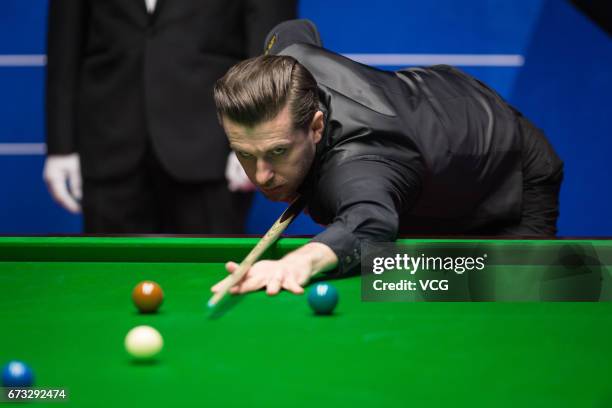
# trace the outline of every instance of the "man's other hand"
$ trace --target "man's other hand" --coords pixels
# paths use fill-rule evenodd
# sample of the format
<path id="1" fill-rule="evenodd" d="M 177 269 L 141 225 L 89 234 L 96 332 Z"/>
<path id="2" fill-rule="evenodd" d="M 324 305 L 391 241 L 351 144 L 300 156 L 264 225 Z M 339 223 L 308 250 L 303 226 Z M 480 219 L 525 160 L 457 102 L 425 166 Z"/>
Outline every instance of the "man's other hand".
<path id="1" fill-rule="evenodd" d="M 67 155 L 52 155 L 48 156 L 44 164 L 43 177 L 49 191 L 54 200 L 64 208 L 72 213 L 81 213 L 81 208 L 80 201 L 82 197 L 82 180 L 80 168 L 80 160 L 78 154 L 74 153 Z"/>

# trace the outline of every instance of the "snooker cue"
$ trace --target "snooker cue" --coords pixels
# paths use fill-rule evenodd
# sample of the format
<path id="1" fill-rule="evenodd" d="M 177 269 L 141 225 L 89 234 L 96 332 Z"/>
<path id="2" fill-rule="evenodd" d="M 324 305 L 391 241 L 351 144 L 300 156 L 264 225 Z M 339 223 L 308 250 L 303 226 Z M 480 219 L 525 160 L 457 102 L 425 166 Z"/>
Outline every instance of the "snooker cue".
<path id="1" fill-rule="evenodd" d="M 220 301 L 235 284 L 239 282 L 250 268 L 262 255 L 280 236 L 291 223 L 296 216 L 301 212 L 305 204 L 305 199 L 301 196 L 293 201 L 244 259 L 230 277 L 223 285 L 220 290 L 213 295 L 208 302 L 208 307 L 212 308 Z"/>

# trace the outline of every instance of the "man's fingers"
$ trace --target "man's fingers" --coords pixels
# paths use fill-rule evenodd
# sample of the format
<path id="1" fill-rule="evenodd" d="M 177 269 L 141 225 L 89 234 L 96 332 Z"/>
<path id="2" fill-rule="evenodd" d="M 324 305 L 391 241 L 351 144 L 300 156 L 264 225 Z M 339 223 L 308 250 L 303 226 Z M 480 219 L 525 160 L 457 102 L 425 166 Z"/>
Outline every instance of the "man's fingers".
<path id="1" fill-rule="evenodd" d="M 239 282 L 237 282 L 229 289 L 229 293 L 235 294 L 239 293 L 243 293 L 259 289 L 264 286 L 260 276 L 254 275 L 251 268 L 246 273 Z M 221 281 L 214 285 L 211 289 L 214 292 L 220 291 L 223 285 L 227 284 L 226 281 L 234 279 L 233 273 L 235 272 L 239 265 L 234 262 L 226 262 L 226 269 L 230 275 L 229 275 Z"/>
<path id="2" fill-rule="evenodd" d="M 268 270 L 265 266 L 267 263 L 267 261 L 261 261 L 254 264 L 249 270 L 242 281 L 232 289 L 232 293 L 240 293 L 240 294 L 258 290 L 265 286 L 267 279 L 268 274 Z"/>
<path id="3" fill-rule="evenodd" d="M 298 284 L 303 287 L 310 279 L 310 274 L 306 271 L 301 271 L 301 273 L 292 276 L 292 279 Z"/>
<path id="4" fill-rule="evenodd" d="M 246 272 L 241 280 L 230 287 L 229 292 L 233 294 L 241 294 L 258 290 L 265 287 L 267 295 L 276 295 L 283 289 L 290 291 L 295 294 L 300 294 L 304 293 L 303 285 L 308 279 L 308 274 L 303 273 L 298 268 L 293 270 L 284 265 L 280 264 L 279 261 L 268 261 L 264 260 L 256 263 Z M 240 265 L 234 262 L 226 262 L 225 267 L 229 274 L 226 278 L 211 287 L 212 292 L 217 292 L 225 286 L 229 284 L 228 279 L 232 279 Z"/>
<path id="5" fill-rule="evenodd" d="M 218 292 L 225 283 L 227 281 L 233 277 L 230 275 L 229 275 L 211 287 L 211 291 L 216 293 L 217 292 Z"/>
<path id="6" fill-rule="evenodd" d="M 79 202 L 82 196 L 82 182 L 80 168 L 80 159 L 77 153 L 65 155 L 51 155 L 47 157 L 43 170 L 43 178 L 46 183 L 52 198 L 64 208 L 73 213 L 78 213 L 82 210 Z"/>
<path id="7" fill-rule="evenodd" d="M 227 281 L 235 279 L 232 273 L 235 272 L 238 267 L 238 264 L 230 261 L 225 264 L 226 271 L 230 274 L 229 275 L 211 287 L 211 291 L 216 293 L 217 292 L 225 285 L 227 284 Z M 242 280 L 246 279 L 247 275 L 243 276 Z M 231 289 L 230 287 L 230 291 L 231 293 Z M 236 287 L 236 285 L 233 286 Z M 247 274 L 248 276 L 248 271 Z"/>
<path id="8" fill-rule="evenodd" d="M 304 290 L 302 286 L 294 279 L 293 275 L 288 275 L 284 281 L 283 282 L 283 288 L 295 294 L 303 294 Z"/>
<path id="9" fill-rule="evenodd" d="M 82 181 L 80 171 L 73 171 L 68 174 L 68 186 L 72 197 L 77 200 L 82 200 Z"/>
<path id="10" fill-rule="evenodd" d="M 260 275 L 250 275 L 245 279 L 237 285 L 232 288 L 231 293 L 235 294 L 240 293 L 240 294 L 258 290 L 262 288 L 265 284 L 264 278 Z"/>
<path id="11" fill-rule="evenodd" d="M 239 264 L 236 263 L 231 261 L 225 264 L 226 271 L 231 274 L 232 273 L 238 268 Z"/>
<path id="12" fill-rule="evenodd" d="M 62 177 L 55 177 L 46 179 L 47 186 L 54 200 L 63 207 L 69 211 L 73 213 L 79 213 L 81 208 L 78 202 L 71 196 L 69 192 L 66 184 L 66 180 Z"/>
<path id="13" fill-rule="evenodd" d="M 272 275 L 269 279 L 266 285 L 266 291 L 268 295 L 275 295 L 280 291 L 284 277 L 284 269 L 277 269 Z"/>

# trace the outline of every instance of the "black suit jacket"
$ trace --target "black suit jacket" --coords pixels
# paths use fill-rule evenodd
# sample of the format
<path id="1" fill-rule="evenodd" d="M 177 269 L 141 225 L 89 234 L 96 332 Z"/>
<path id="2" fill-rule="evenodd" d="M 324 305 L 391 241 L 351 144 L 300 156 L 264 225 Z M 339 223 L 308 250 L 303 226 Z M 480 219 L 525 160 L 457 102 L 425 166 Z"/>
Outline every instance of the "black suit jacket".
<path id="1" fill-rule="evenodd" d="M 353 61 L 323 48 L 315 26 L 306 19 L 281 23 L 268 36 L 267 53 L 294 57 L 312 73 L 318 84 L 321 107 L 325 114 L 326 124 L 323 139 L 318 145 L 316 159 L 301 189 L 309 198 L 308 204 L 310 215 L 318 222 L 329 226 L 313 239 L 330 247 L 338 255 L 340 272 L 356 267 L 359 262 L 360 243 L 370 241 L 393 241 L 399 233 L 419 233 L 470 234 L 492 225 L 519 223 L 521 216 L 523 181 L 523 135 L 520 123 L 526 120 L 490 88 L 461 71 L 448 66 L 408 69 L 396 72 L 382 71 Z M 562 167 L 562 161 L 551 151 L 543 154 L 555 169 Z"/>
<path id="2" fill-rule="evenodd" d="M 120 177 L 138 166 L 150 139 L 152 147 L 165 167 L 175 178 L 186 181 L 218 180 L 222 178 L 229 148 L 222 130 L 217 121 L 212 93 L 213 83 L 238 61 L 260 53 L 266 33 L 278 22 L 295 16 L 296 10 L 295 0 L 158 0 L 154 14 L 147 13 L 144 0 L 50 0 L 47 75 L 47 140 L 48 154 L 80 153 L 83 176 L 97 180 Z"/>

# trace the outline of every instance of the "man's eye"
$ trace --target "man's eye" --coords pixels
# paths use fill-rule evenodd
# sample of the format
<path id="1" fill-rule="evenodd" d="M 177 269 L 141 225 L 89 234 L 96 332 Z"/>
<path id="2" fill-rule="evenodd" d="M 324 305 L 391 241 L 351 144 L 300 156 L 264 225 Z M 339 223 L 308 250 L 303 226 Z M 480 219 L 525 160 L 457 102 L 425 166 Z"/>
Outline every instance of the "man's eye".
<path id="1" fill-rule="evenodd" d="M 239 151 L 235 152 L 241 157 L 247 159 L 252 157 L 252 155 L 248 153 Z"/>
<path id="2" fill-rule="evenodd" d="M 287 149 L 283 147 L 279 147 L 272 150 L 272 155 L 277 156 L 283 155 L 287 150 Z"/>

